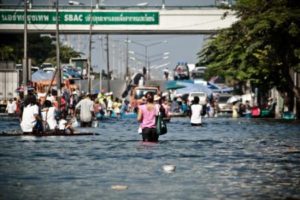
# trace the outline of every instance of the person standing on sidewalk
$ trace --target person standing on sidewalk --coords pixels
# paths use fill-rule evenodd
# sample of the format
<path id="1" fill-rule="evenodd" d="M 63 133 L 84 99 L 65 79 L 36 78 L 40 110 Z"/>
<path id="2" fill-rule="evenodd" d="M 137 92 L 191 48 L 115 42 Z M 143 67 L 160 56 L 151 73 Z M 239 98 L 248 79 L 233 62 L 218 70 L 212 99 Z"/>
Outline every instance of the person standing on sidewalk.
<path id="1" fill-rule="evenodd" d="M 14 99 L 10 99 L 7 104 L 6 111 L 8 114 L 8 115 L 12 116 L 15 115 L 16 111 L 17 106 L 16 108 L 16 102 L 12 100 Z"/>

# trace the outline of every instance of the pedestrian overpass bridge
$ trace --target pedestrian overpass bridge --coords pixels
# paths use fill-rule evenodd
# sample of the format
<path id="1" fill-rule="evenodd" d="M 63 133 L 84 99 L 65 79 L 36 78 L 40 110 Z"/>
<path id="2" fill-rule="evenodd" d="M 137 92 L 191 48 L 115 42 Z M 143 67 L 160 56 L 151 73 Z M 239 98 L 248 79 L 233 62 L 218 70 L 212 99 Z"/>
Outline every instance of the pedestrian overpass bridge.
<path id="1" fill-rule="evenodd" d="M 229 27 L 238 20 L 233 11 L 226 9 L 220 9 L 216 7 L 208 8 L 181 8 L 165 9 L 159 8 L 143 9 L 141 8 L 125 9 L 105 8 L 107 9 L 93 8 L 87 9 L 75 8 L 72 9 L 63 7 L 58 10 L 59 16 L 59 32 L 69 34 L 85 34 L 90 32 L 100 34 L 209 34 L 214 33 L 221 29 Z M 56 30 L 56 10 L 53 8 L 36 8 L 28 9 L 27 16 L 28 32 L 47 33 L 54 33 Z M 24 32 L 24 9 L 16 8 L 0 8 L 0 32 L 18 33 Z"/>

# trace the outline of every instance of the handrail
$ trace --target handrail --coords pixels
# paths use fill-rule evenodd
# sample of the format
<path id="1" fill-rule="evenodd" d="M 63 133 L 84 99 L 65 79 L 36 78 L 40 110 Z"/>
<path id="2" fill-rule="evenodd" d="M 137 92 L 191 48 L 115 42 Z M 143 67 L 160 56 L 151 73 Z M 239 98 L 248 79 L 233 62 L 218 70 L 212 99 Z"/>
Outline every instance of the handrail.
<path id="1" fill-rule="evenodd" d="M 93 9 L 98 10 L 159 10 L 163 8 L 160 6 L 98 6 L 100 7 L 93 6 Z M 220 8 L 220 6 L 212 5 L 199 5 L 197 6 L 167 6 L 163 9 L 168 10 L 192 10 L 205 9 L 212 8 L 210 9 Z M 68 9 L 72 10 L 76 9 L 89 10 L 91 9 L 91 6 L 87 5 L 60 5 L 59 8 L 68 10 Z M 55 6 L 51 5 L 39 4 L 33 4 L 29 10 L 42 9 L 55 9 Z M 0 4 L 0 9 L 24 9 L 23 5 L 9 4 Z"/>

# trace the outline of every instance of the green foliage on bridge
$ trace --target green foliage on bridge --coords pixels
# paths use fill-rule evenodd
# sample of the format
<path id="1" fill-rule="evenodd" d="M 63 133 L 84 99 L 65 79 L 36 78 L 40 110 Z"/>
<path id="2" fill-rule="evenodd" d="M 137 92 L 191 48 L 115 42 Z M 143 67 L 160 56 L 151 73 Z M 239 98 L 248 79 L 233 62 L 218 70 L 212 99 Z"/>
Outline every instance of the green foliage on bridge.
<path id="1" fill-rule="evenodd" d="M 213 37 L 204 49 L 198 54 L 199 58 L 199 65 L 206 65 L 208 68 L 208 75 L 219 75 L 233 81 L 244 84 L 250 80 L 252 85 L 259 88 L 262 91 L 267 91 L 271 88 L 275 87 L 281 92 L 300 97 L 299 92 L 299 88 L 294 87 L 291 71 L 300 69 L 300 5 L 298 1 L 294 0 L 238 0 L 234 8 L 241 19 L 229 28 L 221 31 Z"/>

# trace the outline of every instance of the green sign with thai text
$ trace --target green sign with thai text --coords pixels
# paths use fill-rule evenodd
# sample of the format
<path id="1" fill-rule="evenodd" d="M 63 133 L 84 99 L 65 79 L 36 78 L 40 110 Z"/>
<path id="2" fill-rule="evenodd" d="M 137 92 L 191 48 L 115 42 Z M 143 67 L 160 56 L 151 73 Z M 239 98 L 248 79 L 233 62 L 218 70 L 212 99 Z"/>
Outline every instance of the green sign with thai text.
<path id="1" fill-rule="evenodd" d="M 117 12 L 99 11 L 91 12 L 62 11 L 61 11 L 59 13 L 59 24 L 64 25 L 89 25 L 91 22 L 90 20 L 92 15 L 92 23 L 94 25 L 159 25 L 159 12 Z M 27 16 L 27 24 L 56 24 L 56 11 L 28 11 Z M 0 10 L 0 24 L 24 24 L 24 11 L 12 11 Z"/>

